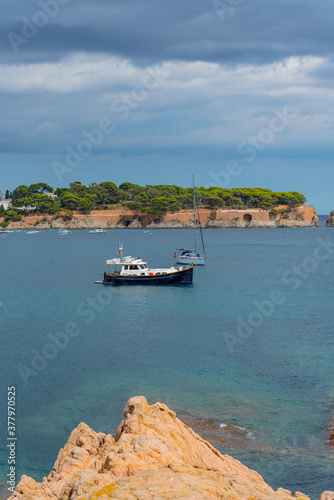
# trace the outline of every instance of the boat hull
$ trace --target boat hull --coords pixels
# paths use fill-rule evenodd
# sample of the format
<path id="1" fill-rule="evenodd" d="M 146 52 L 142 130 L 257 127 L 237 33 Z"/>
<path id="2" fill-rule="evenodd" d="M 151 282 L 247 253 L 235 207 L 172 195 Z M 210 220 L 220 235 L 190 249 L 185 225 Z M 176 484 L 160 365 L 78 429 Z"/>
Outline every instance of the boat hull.
<path id="1" fill-rule="evenodd" d="M 193 268 L 191 267 L 186 269 L 169 273 L 156 275 L 134 276 L 126 275 L 122 275 L 115 273 L 109 273 L 105 272 L 103 281 L 100 283 L 105 284 L 130 285 L 159 285 L 182 284 L 193 284 Z"/>
<path id="2" fill-rule="evenodd" d="M 205 265 L 206 263 L 206 259 L 204 258 L 200 258 L 192 257 L 194 258 L 188 257 L 176 257 L 176 262 L 180 264 L 191 264 L 193 263 L 195 265 Z"/>

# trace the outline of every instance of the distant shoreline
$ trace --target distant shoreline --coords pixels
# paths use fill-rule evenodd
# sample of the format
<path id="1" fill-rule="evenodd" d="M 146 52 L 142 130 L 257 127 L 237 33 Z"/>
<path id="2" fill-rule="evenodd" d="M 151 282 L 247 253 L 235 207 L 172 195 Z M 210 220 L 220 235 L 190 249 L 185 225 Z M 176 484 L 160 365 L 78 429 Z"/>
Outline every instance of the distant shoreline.
<path id="1" fill-rule="evenodd" d="M 94 229 L 98 228 L 107 229 L 155 229 L 160 228 L 170 229 L 193 228 L 193 210 L 184 210 L 169 212 L 162 216 L 151 214 L 142 213 L 124 209 L 115 209 L 117 210 L 91 211 L 88 215 L 81 212 L 63 213 L 56 215 L 44 214 L 23 216 L 20 221 L 12 221 L 8 224 L 7 229 L 56 229 Z M 198 209 L 198 215 L 203 228 L 246 228 L 319 227 L 319 219 L 313 207 L 302 205 L 295 208 L 284 206 L 277 207 L 276 212 L 262 209 L 250 209 L 246 210 L 234 209 L 230 210 L 224 209 Z"/>

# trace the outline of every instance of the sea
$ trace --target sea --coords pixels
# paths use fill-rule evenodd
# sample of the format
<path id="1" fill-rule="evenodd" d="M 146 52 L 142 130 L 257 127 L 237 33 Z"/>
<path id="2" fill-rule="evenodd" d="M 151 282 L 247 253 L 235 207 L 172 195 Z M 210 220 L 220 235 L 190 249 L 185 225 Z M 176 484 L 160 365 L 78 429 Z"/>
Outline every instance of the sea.
<path id="1" fill-rule="evenodd" d="M 123 255 L 140 256 L 151 268 L 172 266 L 175 248 L 192 246 L 192 231 L 180 229 L 130 230 L 108 230 L 106 234 L 93 234 L 83 230 L 61 237 L 51 230 L 29 235 L 24 231 L 0 236 L 1 447 L 0 464 L 0 494 L 7 499 L 11 436 L 7 429 L 8 388 L 15 387 L 15 474 L 17 483 L 23 473 L 40 482 L 48 474 L 72 430 L 83 420 L 96 431 L 114 434 L 123 417 L 123 410 L 129 397 L 144 395 L 150 403 L 164 402 L 185 422 L 222 452 L 230 455 L 261 474 L 272 487 L 300 491 L 315 499 L 325 490 L 334 490 L 334 449 L 329 443 L 334 415 L 334 228 L 325 228 L 325 218 L 320 216 L 320 228 L 230 229 L 204 229 L 208 265 L 195 269 L 194 286 L 101 286 L 93 282 L 102 279 L 106 260 L 116 257 L 119 241 L 123 246 Z"/>

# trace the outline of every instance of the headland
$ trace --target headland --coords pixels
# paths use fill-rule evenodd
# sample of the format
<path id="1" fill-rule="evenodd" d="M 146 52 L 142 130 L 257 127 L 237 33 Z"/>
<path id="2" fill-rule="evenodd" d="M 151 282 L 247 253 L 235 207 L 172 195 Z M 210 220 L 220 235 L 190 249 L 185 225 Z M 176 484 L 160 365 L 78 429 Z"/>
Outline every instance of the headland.
<path id="1" fill-rule="evenodd" d="M 11 229 L 92 229 L 96 228 L 111 229 L 119 228 L 137 229 L 144 228 L 148 229 L 193 228 L 193 211 L 189 209 L 174 211 L 168 211 L 163 215 L 149 214 L 119 207 L 121 208 L 110 210 L 94 210 L 87 214 L 81 211 L 65 212 L 55 215 L 44 213 L 24 215 L 17 221 L 10 221 L 6 228 Z M 315 227 L 319 226 L 319 220 L 314 208 L 303 205 L 294 208 L 282 205 L 273 210 L 267 210 L 259 208 L 251 209 L 212 209 L 198 208 L 198 215 L 203 228 L 250 228 Z M 4 222 L 4 218 L 0 218 L 0 223 Z"/>
<path id="2" fill-rule="evenodd" d="M 119 186 L 109 180 L 99 184 L 93 183 L 87 186 L 75 181 L 67 188 L 54 188 L 42 182 L 28 186 L 20 185 L 12 192 L 6 191 L 6 199 L 0 194 L 0 226 L 12 229 L 52 229 L 71 228 L 69 229 L 108 228 L 192 228 L 194 211 L 198 214 L 196 218 L 205 228 L 297 227 L 310 227 L 319 225 L 318 218 L 313 207 L 306 207 L 306 197 L 297 191 L 287 192 L 274 192 L 268 189 L 258 188 L 236 188 L 230 189 L 214 186 L 210 187 L 186 188 L 175 185 L 152 185 L 140 186 L 127 181 Z"/>

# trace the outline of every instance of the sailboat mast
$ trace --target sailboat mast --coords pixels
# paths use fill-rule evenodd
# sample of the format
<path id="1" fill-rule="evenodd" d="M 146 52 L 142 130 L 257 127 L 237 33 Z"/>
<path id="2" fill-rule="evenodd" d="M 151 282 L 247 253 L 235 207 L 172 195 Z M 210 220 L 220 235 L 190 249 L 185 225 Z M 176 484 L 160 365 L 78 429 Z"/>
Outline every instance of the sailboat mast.
<path id="1" fill-rule="evenodd" d="M 193 180 L 193 198 L 194 216 L 194 250 L 195 254 L 197 253 L 196 244 L 196 205 L 195 190 L 194 173 L 192 174 Z"/>

